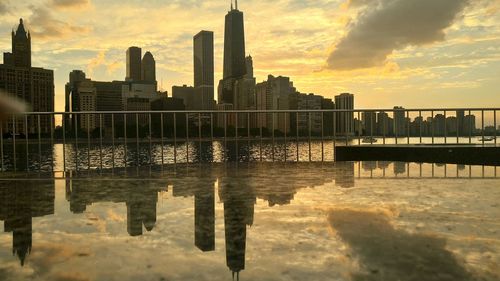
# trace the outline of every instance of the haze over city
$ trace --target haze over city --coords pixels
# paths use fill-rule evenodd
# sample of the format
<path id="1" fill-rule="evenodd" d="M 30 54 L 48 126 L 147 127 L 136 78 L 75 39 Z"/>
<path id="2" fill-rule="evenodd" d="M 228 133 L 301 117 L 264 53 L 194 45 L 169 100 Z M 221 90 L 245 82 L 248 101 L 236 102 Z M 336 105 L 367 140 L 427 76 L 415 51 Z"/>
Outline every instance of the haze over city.
<path id="1" fill-rule="evenodd" d="M 268 74 L 289 76 L 303 92 L 312 92 L 330 98 L 342 92 L 350 92 L 356 95 L 356 108 L 391 108 L 398 103 L 407 107 L 432 107 L 437 105 L 451 107 L 488 106 L 499 103 L 498 88 L 500 65 L 500 30 L 499 1 L 431 0 L 394 0 L 366 1 L 358 0 L 308 1 L 286 0 L 273 2 L 256 1 L 239 1 L 240 9 L 245 11 L 246 53 L 252 55 L 257 82 L 265 80 Z M 215 81 L 222 79 L 224 23 L 223 18 L 230 8 L 230 1 L 120 1 L 63 0 L 21 1 L 6 0 L 0 4 L 0 50 L 10 50 L 10 33 L 22 16 L 33 38 L 33 65 L 55 69 L 55 111 L 64 111 L 64 85 L 68 80 L 68 73 L 75 69 L 81 69 L 95 81 L 123 80 L 125 76 L 125 51 L 130 46 L 139 46 L 155 55 L 157 78 L 160 87 L 170 93 L 172 85 L 192 84 L 192 53 L 193 35 L 202 29 L 214 31 L 215 51 Z"/>

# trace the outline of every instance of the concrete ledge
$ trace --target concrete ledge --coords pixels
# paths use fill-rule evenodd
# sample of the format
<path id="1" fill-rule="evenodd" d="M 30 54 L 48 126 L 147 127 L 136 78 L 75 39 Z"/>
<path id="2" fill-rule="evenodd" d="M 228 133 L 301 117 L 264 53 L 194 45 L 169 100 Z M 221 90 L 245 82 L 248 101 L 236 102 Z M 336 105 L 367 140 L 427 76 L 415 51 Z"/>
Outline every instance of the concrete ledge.
<path id="1" fill-rule="evenodd" d="M 359 146 L 337 146 L 335 149 L 335 161 L 395 161 L 425 163 L 444 163 L 453 164 L 476 165 L 500 166 L 500 147 L 496 146 L 455 145 L 363 145 Z"/>

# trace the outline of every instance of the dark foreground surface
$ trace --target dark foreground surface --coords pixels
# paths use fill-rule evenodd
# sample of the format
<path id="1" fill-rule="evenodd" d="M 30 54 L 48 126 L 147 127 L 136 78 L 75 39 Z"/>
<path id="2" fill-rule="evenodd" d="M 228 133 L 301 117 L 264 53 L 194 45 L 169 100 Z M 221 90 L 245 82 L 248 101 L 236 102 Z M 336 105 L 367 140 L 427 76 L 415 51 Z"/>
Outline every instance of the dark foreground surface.
<path id="1" fill-rule="evenodd" d="M 499 206 L 500 192 L 496 168 L 487 167 L 380 162 L 340 162 L 333 164 L 316 163 L 197 165 L 166 167 L 161 171 L 141 171 L 133 174 L 80 176 L 73 178 L 45 179 L 33 178 L 0 179 L 0 216 L 5 232 L 0 233 L 0 280 L 54 280 L 58 281 L 107 280 L 230 280 L 238 277 L 243 280 L 500 280 L 500 244 Z"/>
<path id="2" fill-rule="evenodd" d="M 500 166 L 500 146 L 462 145 L 377 145 L 367 146 L 338 146 L 335 148 L 336 158 L 337 161 L 372 161 L 376 160 L 391 161 L 413 162 L 434 163 L 446 163 L 470 165 L 491 165 Z"/>

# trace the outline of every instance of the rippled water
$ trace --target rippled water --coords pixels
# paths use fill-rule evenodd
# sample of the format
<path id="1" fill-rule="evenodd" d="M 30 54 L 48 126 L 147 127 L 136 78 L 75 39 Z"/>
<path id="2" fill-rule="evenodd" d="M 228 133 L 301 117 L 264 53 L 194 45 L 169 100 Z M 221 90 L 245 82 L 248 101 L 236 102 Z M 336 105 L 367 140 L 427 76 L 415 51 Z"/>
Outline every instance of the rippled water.
<path id="1" fill-rule="evenodd" d="M 24 143 L 17 143 L 15 151 L 12 143 L 4 143 L 3 152 L 3 169 L 10 171 L 48 171 L 89 170 L 119 168 L 137 166 L 144 166 L 179 163 L 212 163 L 235 162 L 289 162 L 330 161 L 334 160 L 334 142 L 330 140 L 314 140 L 310 141 L 304 140 L 297 142 L 290 139 L 285 143 L 282 138 L 273 142 L 269 139 L 261 141 L 260 140 L 222 141 L 205 142 L 193 141 L 162 144 L 158 141 L 150 143 L 146 140 L 129 139 L 126 144 L 121 140 L 115 140 L 115 144 L 94 142 L 89 143 L 82 139 L 77 143 L 73 140 L 65 144 L 58 144 L 50 145 L 46 143 L 39 144 L 35 141 L 31 141 L 28 146 Z M 387 138 L 385 144 L 406 144 L 409 139 L 403 138 L 396 140 Z M 434 144 L 445 143 L 445 138 L 434 138 Z M 358 145 L 362 141 L 357 139 L 346 142 L 352 145 Z M 410 144 L 420 143 L 420 138 L 410 138 Z M 457 143 L 457 138 L 447 138 L 446 143 Z M 469 138 L 460 138 L 458 142 L 464 144 L 469 142 Z M 423 138 L 422 143 L 433 143 L 432 138 Z M 346 140 L 336 140 L 335 145 L 344 145 Z M 478 139 L 473 138 L 471 143 L 482 144 Z M 376 144 L 383 144 L 382 139 Z"/>
<path id="2" fill-rule="evenodd" d="M 499 236 L 500 196 L 499 181 L 494 167 L 379 162 L 339 163 L 275 163 L 205 164 L 166 166 L 161 170 L 138 170 L 131 174 L 84 174 L 71 178 L 39 179 L 36 174 L 30 179 L 0 179 L 0 220 L 4 221 L 4 233 L 0 233 L 0 280 L 231 280 L 233 273 L 244 280 L 500 280 L 500 242 Z"/>

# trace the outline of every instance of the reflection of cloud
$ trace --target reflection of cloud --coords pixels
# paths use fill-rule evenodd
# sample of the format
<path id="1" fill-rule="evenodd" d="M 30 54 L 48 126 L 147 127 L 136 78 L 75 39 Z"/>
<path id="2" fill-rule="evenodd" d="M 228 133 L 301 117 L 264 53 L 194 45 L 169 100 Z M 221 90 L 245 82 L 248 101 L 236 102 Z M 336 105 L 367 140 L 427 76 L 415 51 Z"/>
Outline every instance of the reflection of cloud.
<path id="1" fill-rule="evenodd" d="M 31 33 L 36 36 L 37 39 L 42 38 L 42 39 L 61 38 L 67 37 L 71 35 L 90 32 L 90 28 L 81 26 L 76 26 L 66 22 L 56 19 L 53 15 L 50 10 L 44 7 L 33 7 L 33 13 L 30 18 L 29 24 Z"/>
<path id="2" fill-rule="evenodd" d="M 428 235 L 414 234 L 401 230 L 395 229 L 391 224 L 388 216 L 382 212 L 347 209 L 337 209 L 330 212 L 328 219 L 331 226 L 342 240 L 349 244 L 353 252 L 360 260 L 362 271 L 353 274 L 353 280 L 384 280 L 388 281 L 405 280 L 434 280 L 439 281 L 450 280 L 479 280 L 472 276 L 446 247 L 446 240 Z"/>
<path id="3" fill-rule="evenodd" d="M 383 65 L 388 57 L 393 51 L 403 49 L 408 46 L 418 46 L 444 40 L 444 30 L 450 26 L 468 3 L 468 0 L 383 0 L 366 2 L 368 1 L 350 1 L 351 5 L 357 6 L 362 5 L 366 6 L 359 15 L 357 22 L 353 24 L 346 36 L 342 38 L 328 58 L 328 67 L 337 70 L 346 70 L 379 66 Z"/>
<path id="4" fill-rule="evenodd" d="M 77 8 L 84 7 L 90 4 L 90 0 L 52 0 L 52 5 L 57 8 Z"/>

